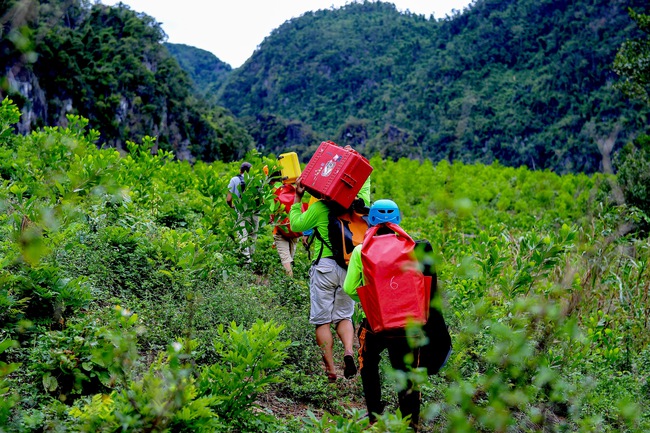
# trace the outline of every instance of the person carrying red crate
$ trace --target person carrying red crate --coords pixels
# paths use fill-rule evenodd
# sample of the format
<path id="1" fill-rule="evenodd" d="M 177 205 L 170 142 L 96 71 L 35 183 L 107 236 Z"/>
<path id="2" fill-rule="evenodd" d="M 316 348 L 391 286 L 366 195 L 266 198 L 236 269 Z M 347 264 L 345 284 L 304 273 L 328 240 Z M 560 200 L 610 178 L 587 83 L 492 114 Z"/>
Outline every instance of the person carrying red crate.
<path id="1" fill-rule="evenodd" d="M 328 246 L 329 242 L 328 230 L 329 218 L 329 208 L 325 199 L 315 201 L 303 213 L 301 207 L 302 198 L 305 190 L 299 177 L 295 185 L 295 200 L 289 212 L 289 218 L 292 230 L 303 232 L 314 228 L 320 232 L 322 239 L 314 239 L 315 249 L 322 252 L 319 259 L 313 262 L 309 272 L 310 280 L 310 323 L 316 326 L 315 332 L 317 344 L 321 349 L 327 375 L 330 382 L 334 382 L 337 376 L 333 359 L 333 335 L 331 329 L 331 324 L 335 326 L 336 333 L 344 346 L 344 377 L 350 378 L 356 375 L 357 368 L 354 362 L 353 351 L 354 330 L 352 319 L 355 303 L 342 289 L 346 274 L 346 270 L 333 259 L 333 253 Z"/>

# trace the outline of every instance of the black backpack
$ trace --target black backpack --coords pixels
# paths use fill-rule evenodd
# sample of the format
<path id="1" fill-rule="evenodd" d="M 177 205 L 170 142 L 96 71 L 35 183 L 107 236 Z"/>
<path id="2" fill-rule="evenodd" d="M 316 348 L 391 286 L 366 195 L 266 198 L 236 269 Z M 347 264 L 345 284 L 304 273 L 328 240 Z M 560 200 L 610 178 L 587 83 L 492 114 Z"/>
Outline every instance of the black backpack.
<path id="1" fill-rule="evenodd" d="M 238 174 L 237 176 L 240 180 L 240 192 L 243 193 L 245 189 L 246 185 L 243 174 Z"/>
<path id="2" fill-rule="evenodd" d="M 325 242 L 317 228 L 314 228 L 314 233 L 308 244 L 308 249 L 315 236 L 321 241 L 321 248 L 315 263 L 319 261 L 322 256 L 323 248 L 324 244 L 333 252 L 333 258 L 340 267 L 347 269 L 350 257 L 354 248 L 363 241 L 363 238 L 368 227 L 367 217 L 369 210 L 361 199 L 356 199 L 349 208 L 345 208 L 337 203 L 332 201 L 322 201 L 329 208 L 328 221 L 328 237 L 330 242 Z"/>
<path id="3" fill-rule="evenodd" d="M 423 267 L 423 275 L 432 277 L 431 295 L 429 310 L 429 317 L 427 321 L 423 326 L 423 331 L 428 338 L 428 342 L 420 348 L 419 367 L 423 367 L 427 369 L 428 375 L 436 374 L 446 363 L 452 351 L 452 343 L 448 328 L 444 320 L 442 312 L 431 303 L 437 294 L 437 276 L 435 268 L 433 264 L 433 249 L 428 240 L 417 240 L 415 249 L 418 259 Z"/>
<path id="4" fill-rule="evenodd" d="M 262 187 L 257 187 L 257 193 L 254 198 L 255 206 L 259 207 L 263 205 L 264 201 L 262 197 L 264 192 Z M 240 185 L 240 189 L 241 195 L 243 198 L 243 194 L 246 188 L 246 183 L 243 174 L 238 174 L 237 176 L 240 180 L 241 181 Z"/>

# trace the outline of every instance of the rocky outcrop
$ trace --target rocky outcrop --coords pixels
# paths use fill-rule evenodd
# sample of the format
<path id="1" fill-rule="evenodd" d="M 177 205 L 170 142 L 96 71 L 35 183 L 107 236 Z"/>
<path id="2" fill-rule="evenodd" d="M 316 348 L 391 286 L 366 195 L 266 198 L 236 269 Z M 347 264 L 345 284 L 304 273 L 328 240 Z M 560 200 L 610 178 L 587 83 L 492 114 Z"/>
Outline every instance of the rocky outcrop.
<path id="1" fill-rule="evenodd" d="M 16 126 L 19 133 L 23 134 L 27 134 L 33 130 L 37 125 L 42 125 L 48 116 L 48 107 L 45 92 L 41 89 L 38 79 L 30 69 L 21 65 L 15 65 L 6 71 L 6 75 L 9 96 L 14 99 L 21 98 L 20 105 L 22 105 L 20 121 Z"/>

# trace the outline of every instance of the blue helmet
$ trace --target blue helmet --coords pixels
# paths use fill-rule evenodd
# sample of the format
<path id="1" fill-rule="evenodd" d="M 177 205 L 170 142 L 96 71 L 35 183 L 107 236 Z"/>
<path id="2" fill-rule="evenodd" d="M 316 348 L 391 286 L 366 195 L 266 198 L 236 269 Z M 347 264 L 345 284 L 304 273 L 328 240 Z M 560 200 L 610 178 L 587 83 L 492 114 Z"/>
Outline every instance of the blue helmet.
<path id="1" fill-rule="evenodd" d="M 382 199 L 374 202 L 370 208 L 368 218 L 369 224 L 373 226 L 382 223 L 390 222 L 398 225 L 401 221 L 401 217 L 399 209 L 396 203 L 391 200 L 386 199 Z"/>

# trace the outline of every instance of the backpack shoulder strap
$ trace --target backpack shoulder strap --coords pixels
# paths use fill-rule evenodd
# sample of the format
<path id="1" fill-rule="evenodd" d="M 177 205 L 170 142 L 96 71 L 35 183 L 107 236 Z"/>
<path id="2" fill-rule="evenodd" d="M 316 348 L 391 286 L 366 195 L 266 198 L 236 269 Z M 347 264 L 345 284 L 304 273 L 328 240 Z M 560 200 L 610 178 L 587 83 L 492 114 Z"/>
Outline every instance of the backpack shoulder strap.
<path id="1" fill-rule="evenodd" d="M 306 252 L 307 250 L 308 260 L 311 261 L 311 250 L 310 248 L 313 242 L 315 236 L 313 232 L 313 230 L 311 234 L 312 235 L 309 235 L 307 243 L 305 246 Z"/>
<path id="2" fill-rule="evenodd" d="M 246 184 L 243 174 L 242 175 L 241 173 L 236 176 L 240 179 L 240 183 L 239 188 L 241 193 L 242 192 L 245 190 Z"/>
<path id="3" fill-rule="evenodd" d="M 313 234 L 309 241 L 308 245 L 308 249 L 310 247 L 312 243 L 314 238 L 318 238 L 321 243 L 319 253 L 317 257 L 314 262 L 314 264 L 318 264 L 319 260 L 321 259 L 324 248 L 324 245 L 328 245 L 327 246 L 333 253 L 333 249 L 330 243 L 326 242 L 320 233 L 317 227 L 314 227 L 313 232 Z"/>
<path id="4" fill-rule="evenodd" d="M 334 247 L 331 237 L 330 231 L 333 225 L 335 225 L 337 220 L 338 220 L 350 210 L 333 201 L 322 201 L 328 209 L 328 234 L 329 242 L 325 241 L 323 236 L 315 226 L 313 236 L 318 238 L 321 243 L 321 247 L 317 258 L 313 264 L 317 264 L 321 258 L 325 245 L 329 248 L 333 255 L 333 259 L 337 262 L 337 264 L 347 270 L 347 265 L 345 262 L 341 251 Z M 339 224 L 343 224 L 342 220 Z"/>

